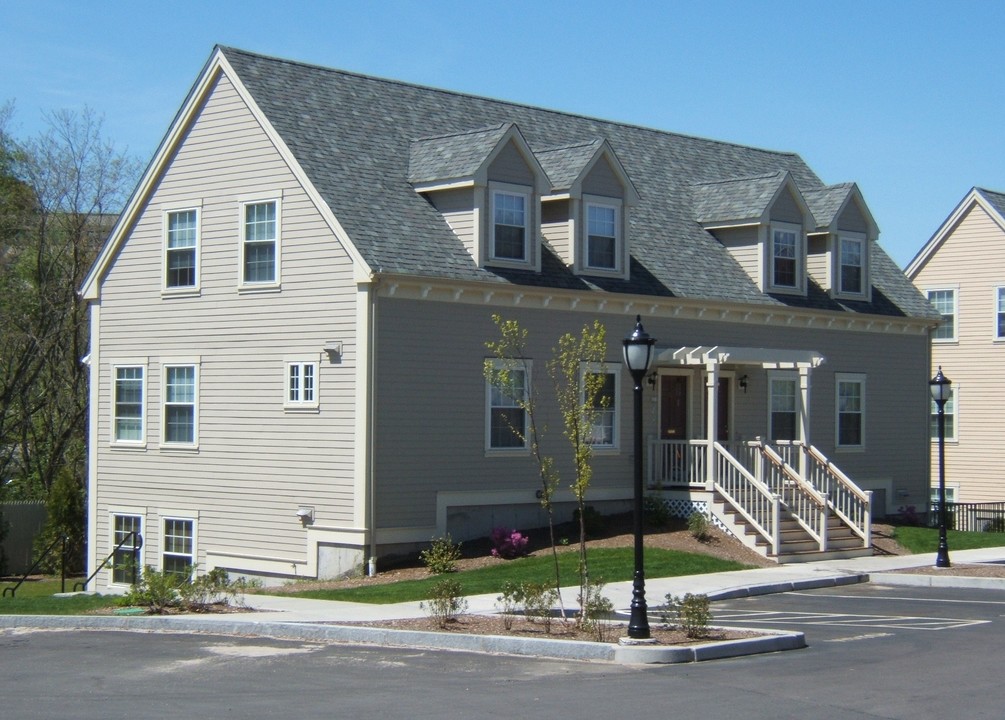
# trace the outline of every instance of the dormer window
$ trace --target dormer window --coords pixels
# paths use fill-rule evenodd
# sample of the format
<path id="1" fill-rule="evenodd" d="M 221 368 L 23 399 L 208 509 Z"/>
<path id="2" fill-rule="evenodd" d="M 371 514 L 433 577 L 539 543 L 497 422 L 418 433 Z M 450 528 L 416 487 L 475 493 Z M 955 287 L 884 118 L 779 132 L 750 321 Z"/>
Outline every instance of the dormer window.
<path id="1" fill-rule="evenodd" d="M 802 233 L 799 226 L 787 224 L 771 224 L 771 285 L 773 289 L 796 290 L 801 286 L 800 279 L 803 249 Z"/>
<path id="2" fill-rule="evenodd" d="M 615 204 L 587 201 L 586 206 L 586 268 L 609 271 L 618 269 L 618 260 L 620 255 L 621 239 L 619 206 Z"/>
<path id="3" fill-rule="evenodd" d="M 491 259 L 521 262 L 528 262 L 529 256 L 527 240 L 530 234 L 528 224 L 529 193 L 495 189 L 492 193 L 492 218 Z"/>
<path id="4" fill-rule="evenodd" d="M 863 294 L 865 250 L 865 240 L 863 236 L 842 234 L 839 239 L 839 292 L 845 294 Z"/>

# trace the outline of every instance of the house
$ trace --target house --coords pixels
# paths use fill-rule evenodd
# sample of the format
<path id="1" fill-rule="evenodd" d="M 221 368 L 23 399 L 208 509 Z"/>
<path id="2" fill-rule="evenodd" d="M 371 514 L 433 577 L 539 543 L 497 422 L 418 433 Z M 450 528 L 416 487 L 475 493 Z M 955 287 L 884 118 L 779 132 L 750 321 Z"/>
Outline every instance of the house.
<path id="1" fill-rule="evenodd" d="M 966 503 L 1000 502 L 1005 499 L 1005 480 L 1000 471 L 1005 452 L 1001 442 L 1005 373 L 1005 194 L 976 187 L 970 190 L 910 263 L 905 271 L 940 313 L 943 321 L 932 334 L 930 374 L 934 376 L 939 366 L 952 382 L 952 396 L 945 406 L 945 476 L 947 501 Z M 932 402 L 932 481 L 938 483 L 936 406 Z"/>
<path id="2" fill-rule="evenodd" d="M 513 397 L 538 386 L 548 451 L 567 474 L 570 461 L 544 368 L 558 337 L 598 318 L 609 334 L 607 363 L 583 371 L 604 373 L 610 408 L 594 435 L 595 473 L 587 501 L 603 510 L 629 509 L 633 474 L 631 388 L 622 365 L 620 342 L 641 315 L 658 353 L 645 398 L 648 486 L 678 513 L 700 508 L 777 560 L 801 551 L 868 551 L 870 514 L 927 498 L 927 334 L 936 321 L 930 306 L 877 244 L 878 229 L 856 184 L 826 185 L 796 156 L 369 77 L 218 47 L 211 55 L 81 290 L 91 307 L 89 508 L 89 567 L 131 555 L 133 531 L 143 537 L 137 562 L 181 572 L 194 565 L 264 578 L 331 577 L 412 549 L 448 532 L 456 539 L 487 535 L 494 526 L 530 528 L 546 524 L 535 493 L 539 485 L 531 454 L 507 423 L 527 421 Z M 530 335 L 524 387 L 490 387 L 483 376 L 487 342 L 498 337 L 492 314 L 518 320 Z M 96 574 L 96 586 L 119 588 L 130 579 L 121 562 Z M 562 490 L 559 511 L 571 517 L 571 493 Z"/>

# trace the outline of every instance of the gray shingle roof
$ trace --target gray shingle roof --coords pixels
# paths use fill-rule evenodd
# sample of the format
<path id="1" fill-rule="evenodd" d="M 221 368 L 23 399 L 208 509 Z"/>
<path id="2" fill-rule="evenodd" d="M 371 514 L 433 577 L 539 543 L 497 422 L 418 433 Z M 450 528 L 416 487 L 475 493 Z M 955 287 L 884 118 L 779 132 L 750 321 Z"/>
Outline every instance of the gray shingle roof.
<path id="1" fill-rule="evenodd" d="M 579 179 L 585 167 L 603 144 L 603 139 L 597 138 L 590 141 L 569 146 L 539 150 L 535 150 L 535 154 L 550 179 L 553 191 L 558 192 L 569 190 L 575 181 Z"/>
<path id="2" fill-rule="evenodd" d="M 451 279 L 591 289 L 765 305 L 799 305 L 811 301 L 763 294 L 727 250 L 695 220 L 692 187 L 726 178 L 755 177 L 789 172 L 802 193 L 824 185 L 796 154 L 759 149 L 354 74 L 225 48 L 220 48 L 246 88 L 296 158 L 366 261 L 377 271 Z M 578 277 L 546 251 L 540 274 L 478 267 L 444 220 L 408 181 L 413 177 L 442 174 L 473 162 L 461 148 L 466 137 L 474 153 L 493 128 L 499 128 L 514 122 L 536 155 L 538 150 L 576 147 L 605 138 L 627 171 L 642 200 L 629 214 L 631 259 L 629 281 Z M 874 246 L 873 279 L 883 301 L 847 310 L 895 315 L 928 313 L 924 300 L 882 250 Z M 414 145 L 416 139 L 455 136 L 455 141 Z M 571 157 L 562 172 L 572 172 Z"/>
<path id="3" fill-rule="evenodd" d="M 493 127 L 420 139 L 413 142 L 410 149 L 408 182 L 419 183 L 473 176 L 512 125 L 512 123 L 503 123 Z"/>
<path id="4" fill-rule="evenodd" d="M 780 171 L 761 176 L 746 178 L 736 178 L 696 184 L 693 189 L 694 214 L 697 221 L 707 225 L 722 222 L 745 220 L 762 217 L 785 178 L 785 173 Z"/>
<path id="5" fill-rule="evenodd" d="M 987 202 L 992 205 L 999 214 L 1005 219 L 1005 194 L 977 187 L 975 190 L 982 195 Z"/>
<path id="6" fill-rule="evenodd" d="M 829 228 L 835 219 L 838 212 L 854 187 L 854 183 L 842 183 L 825 187 L 808 189 L 803 191 L 803 195 L 816 221 L 817 228 Z"/>

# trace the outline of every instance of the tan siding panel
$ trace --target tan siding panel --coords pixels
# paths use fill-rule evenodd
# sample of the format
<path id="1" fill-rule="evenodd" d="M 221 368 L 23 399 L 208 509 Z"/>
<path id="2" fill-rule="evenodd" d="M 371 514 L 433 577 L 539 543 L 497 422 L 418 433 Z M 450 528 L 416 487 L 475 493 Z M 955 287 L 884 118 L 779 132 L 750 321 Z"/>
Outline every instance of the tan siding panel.
<path id="1" fill-rule="evenodd" d="M 511 140 L 499 153 L 488 168 L 488 178 L 493 181 L 503 182 L 526 185 L 533 185 L 534 176 L 523 157 Z"/>
<path id="2" fill-rule="evenodd" d="M 624 195 L 624 189 L 618 177 L 614 172 L 606 158 L 601 157 L 583 180 L 582 189 L 584 193 L 621 199 Z"/>

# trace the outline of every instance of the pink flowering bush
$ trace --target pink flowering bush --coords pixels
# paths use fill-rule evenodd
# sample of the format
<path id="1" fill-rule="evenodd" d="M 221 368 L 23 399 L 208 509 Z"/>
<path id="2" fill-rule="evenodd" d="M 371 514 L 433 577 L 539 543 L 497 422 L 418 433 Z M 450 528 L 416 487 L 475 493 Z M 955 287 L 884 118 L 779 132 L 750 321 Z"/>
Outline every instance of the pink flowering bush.
<path id="1" fill-rule="evenodd" d="M 490 537 L 493 547 L 491 551 L 491 556 L 506 559 L 513 559 L 527 554 L 527 546 L 530 539 L 516 530 L 503 527 L 498 527 L 492 530 Z"/>

